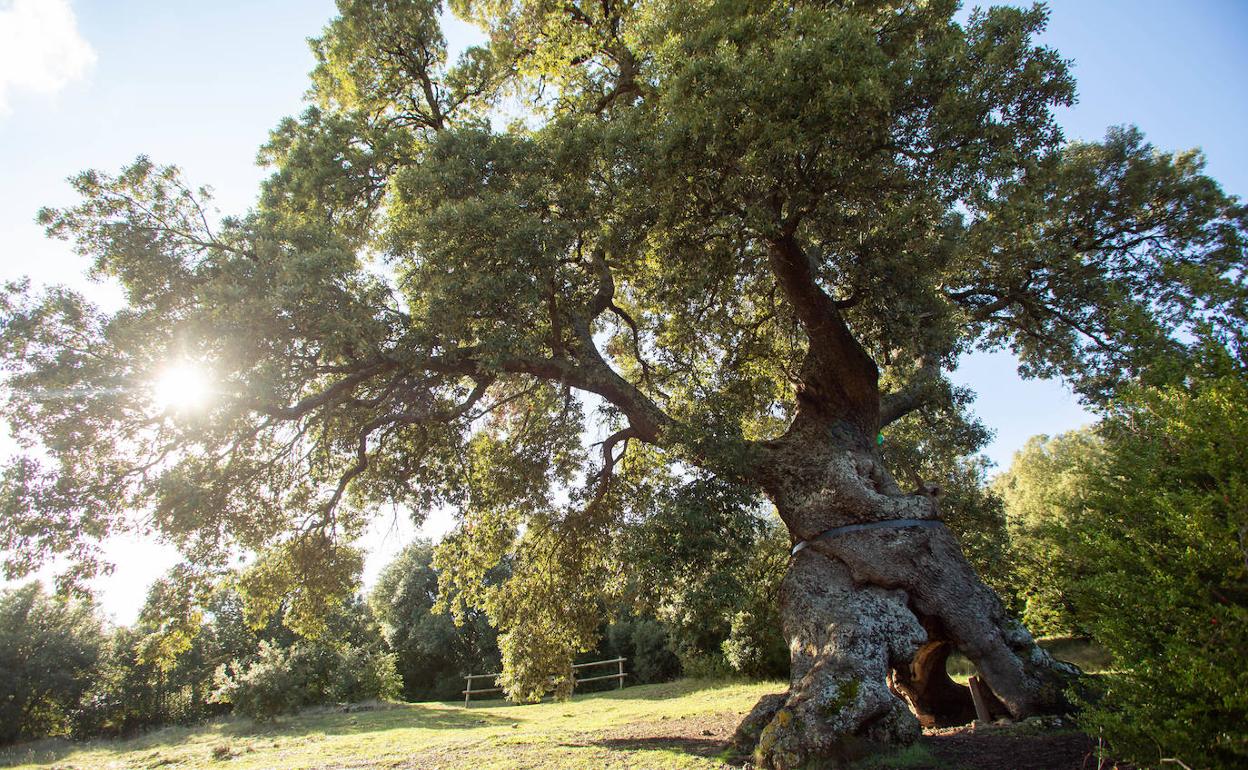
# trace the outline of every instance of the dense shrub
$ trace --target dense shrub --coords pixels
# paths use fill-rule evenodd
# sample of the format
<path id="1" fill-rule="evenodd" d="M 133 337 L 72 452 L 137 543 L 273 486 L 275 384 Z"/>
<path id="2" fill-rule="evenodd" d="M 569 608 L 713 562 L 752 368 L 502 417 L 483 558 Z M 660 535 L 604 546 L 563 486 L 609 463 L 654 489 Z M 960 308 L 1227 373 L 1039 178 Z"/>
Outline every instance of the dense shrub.
<path id="1" fill-rule="evenodd" d="M 216 688 L 209 696 L 213 702 L 231 704 L 235 712 L 260 721 L 269 721 L 280 715 L 294 713 L 307 706 L 344 701 L 351 702 L 394 697 L 400 690 L 400 680 L 391 654 L 352 646 L 333 647 L 326 643 L 301 641 L 289 647 L 281 647 L 268 641 L 262 641 L 256 655 L 247 662 L 233 661 L 218 668 L 215 677 Z"/>
<path id="2" fill-rule="evenodd" d="M 94 680 L 74 711 L 72 732 L 75 737 L 119 736 L 166 724 L 187 724 L 221 712 L 222 708 L 205 700 L 211 685 L 212 666 L 206 659 L 207 647 L 200 638 L 168 667 L 162 667 L 144 658 L 143 651 L 147 636 L 141 624 L 131 628 L 116 628 L 109 637 Z"/>
<path id="3" fill-rule="evenodd" d="M 790 653 L 783 637 L 779 632 L 778 612 L 757 606 L 752 609 L 740 611 L 734 615 L 729 636 L 723 643 L 724 657 L 734 671 L 754 678 L 780 678 L 787 675 L 790 661 Z"/>
<path id="4" fill-rule="evenodd" d="M 626 658 L 627 684 L 643 684 L 667 681 L 677 678 L 681 673 L 681 661 L 674 650 L 666 627 L 655 619 L 646 617 L 625 617 L 616 620 L 609 625 L 604 636 L 604 643 L 596 653 L 595 659 Z M 610 672 L 605 669 L 588 675 L 604 675 Z"/>
<path id="5" fill-rule="evenodd" d="M 309 702 L 310 686 L 292 648 L 281 648 L 265 640 L 260 645 L 258 653 L 249 663 L 233 661 L 218 668 L 215 679 L 216 689 L 209 695 L 210 701 L 232 705 L 235 712 L 261 721 L 270 720 L 279 715 L 295 713 Z"/>
<path id="6" fill-rule="evenodd" d="M 399 697 L 404 684 L 396 666 L 397 657 L 392 653 L 355 647 L 351 647 L 339 653 L 336 674 L 328 693 L 331 701 L 352 703 L 375 699 L 393 699 Z"/>
<path id="7" fill-rule="evenodd" d="M 1107 677 L 1101 698 L 1083 714 L 1085 727 L 1107 738 L 1116 751 L 1141 764 L 1156 764 L 1163 758 L 1176 758 L 1193 767 L 1230 768 L 1248 767 L 1248 672 L 1243 655 L 1248 648 L 1248 383 L 1240 376 L 1226 376 L 1193 386 L 1140 392 L 1121 403 L 1102 425 L 1105 455 L 1092 464 L 1070 545 L 1072 559 L 1087 570 L 1067 584 L 1080 618 L 1112 655 L 1118 672 Z"/>

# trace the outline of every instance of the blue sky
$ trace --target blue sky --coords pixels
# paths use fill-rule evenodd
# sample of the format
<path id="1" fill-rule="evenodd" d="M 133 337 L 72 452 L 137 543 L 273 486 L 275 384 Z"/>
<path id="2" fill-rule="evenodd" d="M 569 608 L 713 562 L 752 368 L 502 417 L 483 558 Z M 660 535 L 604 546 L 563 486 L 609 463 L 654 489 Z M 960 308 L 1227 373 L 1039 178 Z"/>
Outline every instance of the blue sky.
<path id="1" fill-rule="evenodd" d="M 45 240 L 32 219 L 38 207 L 72 202 L 65 178 L 90 166 L 113 171 L 139 154 L 181 166 L 193 183 L 211 185 L 223 213 L 239 212 L 250 206 L 263 173 L 253 162 L 258 147 L 281 118 L 300 111 L 312 59 L 304 39 L 317 34 L 335 12 L 331 0 L 223 0 L 214 4 L 184 0 L 0 0 L 0 281 L 30 274 L 37 283 L 62 282 L 83 286 L 106 305 L 116 300 L 108 289 L 86 285 L 80 277 L 82 262 L 63 244 Z M 1054 0 L 1045 41 L 1073 60 L 1079 84 L 1079 104 L 1059 115 L 1070 139 L 1098 139 L 1108 126 L 1134 122 L 1162 149 L 1204 148 L 1210 172 L 1230 193 L 1248 195 L 1248 151 L 1242 138 L 1248 123 L 1248 2 L 1238 0 Z M 980 354 L 968 358 L 954 378 L 978 391 L 977 413 L 998 433 L 987 454 L 1002 467 L 1031 434 L 1061 432 L 1091 420 L 1059 382 L 1019 381 L 1009 354 Z M 106 608 L 124 622 L 132 619 L 147 586 L 174 558 L 167 550 L 138 541 L 121 541 L 112 548 L 120 567 L 112 579 L 99 585 Z M 369 541 L 377 555 L 369 561 L 370 574 L 412 534 L 402 515 L 385 518 Z M 451 45 L 467 40 L 466 27 L 456 25 Z"/>

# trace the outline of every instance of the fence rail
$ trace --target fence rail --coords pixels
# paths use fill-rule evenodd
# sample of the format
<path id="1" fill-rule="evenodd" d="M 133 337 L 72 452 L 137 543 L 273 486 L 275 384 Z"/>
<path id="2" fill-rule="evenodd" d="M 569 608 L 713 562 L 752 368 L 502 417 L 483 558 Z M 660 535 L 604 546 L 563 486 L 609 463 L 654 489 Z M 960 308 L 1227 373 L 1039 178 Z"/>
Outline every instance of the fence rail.
<path id="1" fill-rule="evenodd" d="M 576 685 L 589 682 L 617 679 L 619 689 L 623 689 L 627 675 L 623 667 L 627 659 L 623 657 L 613 659 L 572 665 L 573 673 L 573 691 Z M 473 680 L 480 679 L 489 679 L 496 680 L 502 673 L 493 673 L 489 674 L 473 674 L 465 675 L 466 687 L 463 691 L 465 708 L 469 706 L 471 696 L 475 694 L 502 692 L 504 688 L 498 687 L 473 689 Z M 595 676 L 591 677 L 577 678 L 575 674 L 576 670 L 612 664 L 618 665 L 618 672 L 613 674 Z"/>

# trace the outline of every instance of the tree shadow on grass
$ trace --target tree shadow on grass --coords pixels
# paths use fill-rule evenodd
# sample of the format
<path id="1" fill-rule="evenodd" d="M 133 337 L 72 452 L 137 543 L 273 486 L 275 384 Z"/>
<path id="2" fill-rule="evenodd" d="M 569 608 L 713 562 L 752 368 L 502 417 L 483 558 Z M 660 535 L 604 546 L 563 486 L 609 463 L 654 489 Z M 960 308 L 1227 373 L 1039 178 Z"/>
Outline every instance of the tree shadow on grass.
<path id="1" fill-rule="evenodd" d="M 18 765 L 57 763 L 78 752 L 103 752 L 114 756 L 134 753 L 157 752 L 140 760 L 152 760 L 152 766 L 164 764 L 156 753 L 175 748 L 206 734 L 218 736 L 223 744 L 233 741 L 288 739 L 368 734 L 399 729 L 464 730 L 515 725 L 519 720 L 469 709 L 435 708 L 422 704 L 378 704 L 372 707 L 343 709 L 328 707 L 312 708 L 267 724 L 240 717 L 208 721 L 193 725 L 163 727 L 125 738 L 76 741 L 65 739 L 48 739 L 0 748 L 0 768 Z"/>
<path id="2" fill-rule="evenodd" d="M 674 735 L 624 738 L 607 738 L 588 741 L 580 745 L 591 746 L 628 753 L 643 751 L 664 751 L 717 760 L 732 767 L 741 768 L 746 766 L 749 757 L 737 753 L 729 742 L 722 739 Z"/>
<path id="3" fill-rule="evenodd" d="M 374 708 L 345 710 L 328 708 L 307 710 L 299 715 L 269 724 L 238 720 L 229 732 L 243 738 L 251 735 L 274 736 L 290 736 L 317 733 L 327 735 L 352 735 L 401 729 L 456 730 L 517 725 L 520 720 L 474 709 L 436 707 L 409 703 L 405 704 L 383 704 Z"/>
<path id="4" fill-rule="evenodd" d="M 723 739 L 697 738 L 682 736 L 656 736 L 650 737 L 600 739 L 586 742 L 591 745 L 613 750 L 631 751 L 648 750 L 661 750 L 678 752 L 703 757 L 718 757 L 728 749 L 728 745 Z"/>
<path id="5" fill-rule="evenodd" d="M 573 694 L 573 702 L 595 699 L 658 701 L 680 699 L 702 691 L 719 689 L 748 684 L 753 686 L 759 682 L 744 679 L 722 678 L 696 679 L 684 678 L 668 682 L 628 686 L 622 689 L 613 689 L 591 692 L 577 692 Z M 787 683 L 777 682 L 777 688 L 782 689 L 787 688 Z"/>

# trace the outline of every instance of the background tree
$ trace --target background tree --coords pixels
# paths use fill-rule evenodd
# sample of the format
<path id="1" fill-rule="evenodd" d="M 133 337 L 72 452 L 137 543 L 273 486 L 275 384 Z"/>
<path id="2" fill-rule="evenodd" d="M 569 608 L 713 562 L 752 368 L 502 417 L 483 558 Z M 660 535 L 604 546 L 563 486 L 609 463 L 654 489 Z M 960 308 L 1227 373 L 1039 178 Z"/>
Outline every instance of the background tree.
<path id="1" fill-rule="evenodd" d="M 622 606 L 641 616 L 652 616 L 663 624 L 686 675 L 710 675 L 733 671 L 755 677 L 787 678 L 788 653 L 775 603 L 791 546 L 782 525 L 751 489 L 709 477 L 655 479 L 649 476 L 646 489 L 628 493 L 640 510 L 619 530 L 615 561 L 628 567 L 620 594 Z"/>
<path id="2" fill-rule="evenodd" d="M 0 592 L 0 743 L 10 743 L 20 739 L 69 734 L 79 700 L 91 685 L 105 644 L 105 632 L 89 600 L 72 600 L 46 595 L 37 581 Z"/>
<path id="3" fill-rule="evenodd" d="M 432 565 L 434 547 L 427 541 L 418 540 L 405 548 L 381 573 L 368 598 L 369 606 L 380 625 L 389 649 L 395 654 L 397 669 L 403 680 L 403 697 L 408 700 L 452 700 L 458 697 L 464 686 L 465 673 L 488 673 L 498 671 L 501 665 L 497 642 L 497 633 L 482 612 L 472 613 L 457 627 L 447 614 L 432 612 L 437 599 L 438 576 Z"/>
<path id="4" fill-rule="evenodd" d="M 1067 588 L 1078 581 L 1086 566 L 1081 560 L 1073 557 L 1068 548 L 1075 530 L 1083 526 L 1082 499 L 1092 482 L 1086 475 L 1088 469 L 1096 466 L 1096 459 L 1101 450 L 1101 439 L 1094 429 L 1088 428 L 1051 437 L 1043 435 L 1032 437 L 1016 455 L 1009 469 L 994 479 L 992 487 L 1003 499 L 1008 522 L 1009 556 L 1023 621 L 1032 630 L 1041 634 L 1069 634 L 1083 632 Z"/>
<path id="5" fill-rule="evenodd" d="M 73 553 L 84 575 L 93 563 L 92 539 L 130 526 L 127 512 L 139 512 L 197 566 L 182 576 L 188 608 L 240 549 L 260 554 L 240 584 L 258 615 L 283 609 L 294 629 L 315 634 L 351 586 L 361 558 L 349 545 L 378 505 L 457 506 L 464 522 L 438 555 L 447 601 L 459 615 L 481 607 L 499 629 L 506 686 L 515 698 L 535 698 L 552 676 L 566 693 L 575 652 L 592 648 L 601 625 L 602 589 L 617 590 L 610 538 L 647 477 L 679 463 L 754 490 L 773 504 L 796 545 L 778 600 L 792 658 L 790 692 L 763 701 L 742 727 L 763 766 L 782 767 L 917 737 L 919 724 L 964 719 L 970 700 L 943 675 L 943 656 L 956 645 L 979 667 L 1001 713 L 1018 716 L 1061 709 L 1066 670 L 1041 651 L 972 570 L 939 514 L 937 484 L 904 491 L 877 438 L 905 416 L 959 405 L 943 373 L 970 347 L 1010 347 L 1029 373 L 1065 376 L 1091 400 L 1191 355 L 1178 332 L 1195 321 L 1234 328 L 1243 321 L 1243 209 L 1202 174 L 1199 154 L 1160 154 L 1131 129 L 1112 130 L 1103 144 L 1063 144 L 1050 110 L 1075 96 L 1065 61 L 1032 41 L 1045 22 L 1044 9 L 992 8 L 958 24 L 952 2 L 454 1 L 451 7 L 485 28 L 490 42 L 449 65 L 432 0 L 341 0 L 340 15 L 314 43 L 313 108 L 279 126 L 261 155 L 274 169 L 254 213 L 217 223 L 176 171 L 142 160 L 114 176 L 89 171 L 74 179 L 82 204 L 40 214 L 51 235 L 72 239 L 97 274 L 121 282 L 129 304 L 110 316 L 60 288 L 34 300 L 13 286 L 1 306 L 11 429 L 35 451 L 5 470 L 1 541 L 16 572 L 53 553 Z M 212 397 L 192 406 L 153 399 L 171 364 L 199 371 Z M 503 126 L 495 106 L 523 104 L 526 118 Z M 507 557 L 511 576 L 497 585 L 484 576 Z"/>
<path id="6" fill-rule="evenodd" d="M 1243 676 L 1237 655 L 1248 629 L 1248 554 L 1242 496 L 1248 391 L 1242 349 L 1231 337 L 1200 337 L 1203 353 L 1177 382 L 1131 389 L 1112 401 L 1099 425 L 1057 436 L 1033 438 L 994 484 L 1004 497 L 1010 520 L 1010 552 L 1019 568 L 1015 577 L 1029 623 L 1041 630 L 1088 633 L 1110 655 L 1109 670 L 1091 684 L 1080 718 L 1089 732 L 1105 737 L 1117 754 L 1148 767 L 1174 757 L 1193 767 L 1236 767 L 1245 755 Z"/>

